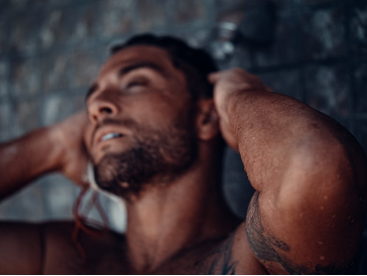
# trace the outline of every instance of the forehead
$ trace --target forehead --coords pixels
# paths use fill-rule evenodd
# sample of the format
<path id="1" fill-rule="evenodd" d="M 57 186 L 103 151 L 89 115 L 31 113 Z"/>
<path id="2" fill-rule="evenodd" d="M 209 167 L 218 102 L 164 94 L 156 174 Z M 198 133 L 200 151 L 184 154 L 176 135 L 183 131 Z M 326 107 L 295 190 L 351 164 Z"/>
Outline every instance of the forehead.
<path id="1" fill-rule="evenodd" d="M 177 70 L 173 65 L 170 57 L 168 53 L 164 50 L 158 47 L 141 45 L 131 46 L 123 49 L 112 55 L 102 67 L 100 72 L 100 76 L 119 68 L 123 65 L 127 65 L 141 62 L 155 64 L 159 67 L 164 68 L 168 70 Z"/>

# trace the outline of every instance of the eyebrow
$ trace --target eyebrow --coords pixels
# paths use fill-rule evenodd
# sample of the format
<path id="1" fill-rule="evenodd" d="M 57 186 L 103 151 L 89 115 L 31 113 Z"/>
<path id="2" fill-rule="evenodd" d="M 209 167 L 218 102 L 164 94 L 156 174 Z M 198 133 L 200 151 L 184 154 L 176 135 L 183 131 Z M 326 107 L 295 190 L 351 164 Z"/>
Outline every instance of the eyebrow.
<path id="1" fill-rule="evenodd" d="M 141 63 L 137 63 L 123 67 L 124 68 L 119 69 L 118 74 L 119 78 L 131 72 L 131 71 L 143 68 L 147 68 L 151 69 L 155 71 L 164 77 L 166 76 L 166 74 L 162 68 L 163 67 L 161 67 L 154 63 L 148 62 L 139 62 Z M 99 87 L 97 83 L 93 83 L 87 91 L 85 98 L 86 102 L 92 94 L 96 91 L 97 91 Z"/>
<path id="2" fill-rule="evenodd" d="M 120 77 L 134 70 L 142 68 L 147 68 L 151 69 L 155 71 L 163 76 L 165 76 L 165 73 L 163 69 L 158 65 L 154 63 L 148 62 L 139 62 L 141 63 L 137 63 L 121 68 L 119 71 L 119 77 Z"/>

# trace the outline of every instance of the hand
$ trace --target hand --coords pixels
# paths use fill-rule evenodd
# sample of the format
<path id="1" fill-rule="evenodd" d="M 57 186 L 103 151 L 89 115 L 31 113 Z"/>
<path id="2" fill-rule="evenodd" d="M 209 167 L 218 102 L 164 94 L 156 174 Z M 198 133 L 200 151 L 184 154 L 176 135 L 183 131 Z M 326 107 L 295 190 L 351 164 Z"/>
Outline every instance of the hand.
<path id="1" fill-rule="evenodd" d="M 230 123 L 228 114 L 229 110 L 229 98 L 239 93 L 246 93 L 246 91 L 250 91 L 261 90 L 271 92 L 271 90 L 264 85 L 259 77 L 251 74 L 240 68 L 235 68 L 228 70 L 222 71 L 210 74 L 208 78 L 210 82 L 214 85 L 214 94 L 213 96 L 215 105 L 219 115 L 220 121 L 220 127 L 222 135 L 225 140 L 230 147 L 237 150 L 238 144 L 235 132 Z"/>
<path id="2" fill-rule="evenodd" d="M 91 130 L 87 114 L 85 111 L 74 115 L 62 122 L 50 127 L 53 134 L 54 140 L 61 153 L 60 156 L 60 169 L 62 173 L 76 184 L 83 186 L 88 185 L 87 174 L 88 155 L 86 150 L 85 141 L 86 133 Z"/>

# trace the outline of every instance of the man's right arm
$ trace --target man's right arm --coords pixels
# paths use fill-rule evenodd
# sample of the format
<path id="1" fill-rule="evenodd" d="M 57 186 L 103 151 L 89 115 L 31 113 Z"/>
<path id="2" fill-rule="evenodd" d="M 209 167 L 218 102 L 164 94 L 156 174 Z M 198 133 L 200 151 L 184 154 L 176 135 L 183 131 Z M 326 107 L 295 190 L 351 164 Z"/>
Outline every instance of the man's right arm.
<path id="1" fill-rule="evenodd" d="M 17 139 L 0 145 L 0 175 L 1 179 L 0 184 L 0 200 L 1 200 L 27 185 L 29 183 L 36 178 L 48 172 L 55 171 L 59 169 L 60 162 L 62 154 L 62 147 L 56 144 L 53 133 L 50 128 L 41 128 Z"/>
<path id="2" fill-rule="evenodd" d="M 85 113 L 80 113 L 59 124 L 49 127 L 38 129 L 12 141 L 0 144 L 0 201 L 26 186 L 33 180 L 49 172 L 62 172 L 69 178 L 78 184 L 85 185 L 83 177 L 87 162 L 87 156 L 83 144 L 83 137 L 85 128 L 87 121 L 87 117 Z M 14 222 L 0 222 L 0 274 L 38 274 L 42 272 L 45 243 L 45 237 L 43 224 L 37 224 Z"/>

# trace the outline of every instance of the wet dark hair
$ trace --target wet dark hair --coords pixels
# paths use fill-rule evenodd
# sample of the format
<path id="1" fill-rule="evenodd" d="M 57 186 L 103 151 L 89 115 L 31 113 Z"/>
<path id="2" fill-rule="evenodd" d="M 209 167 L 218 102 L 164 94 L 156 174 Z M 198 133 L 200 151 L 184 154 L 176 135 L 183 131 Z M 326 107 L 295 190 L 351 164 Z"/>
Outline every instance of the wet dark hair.
<path id="1" fill-rule="evenodd" d="M 170 36 L 157 36 L 150 34 L 142 34 L 134 36 L 124 43 L 116 45 L 111 48 L 111 53 L 112 55 L 128 47 L 139 45 L 145 45 L 158 47 L 166 51 L 170 56 L 174 66 L 185 74 L 188 92 L 190 92 L 194 100 L 201 98 L 213 98 L 213 86 L 209 83 L 207 78 L 210 73 L 217 71 L 217 67 L 212 57 L 203 49 L 198 49 L 191 47 L 181 39 Z"/>

